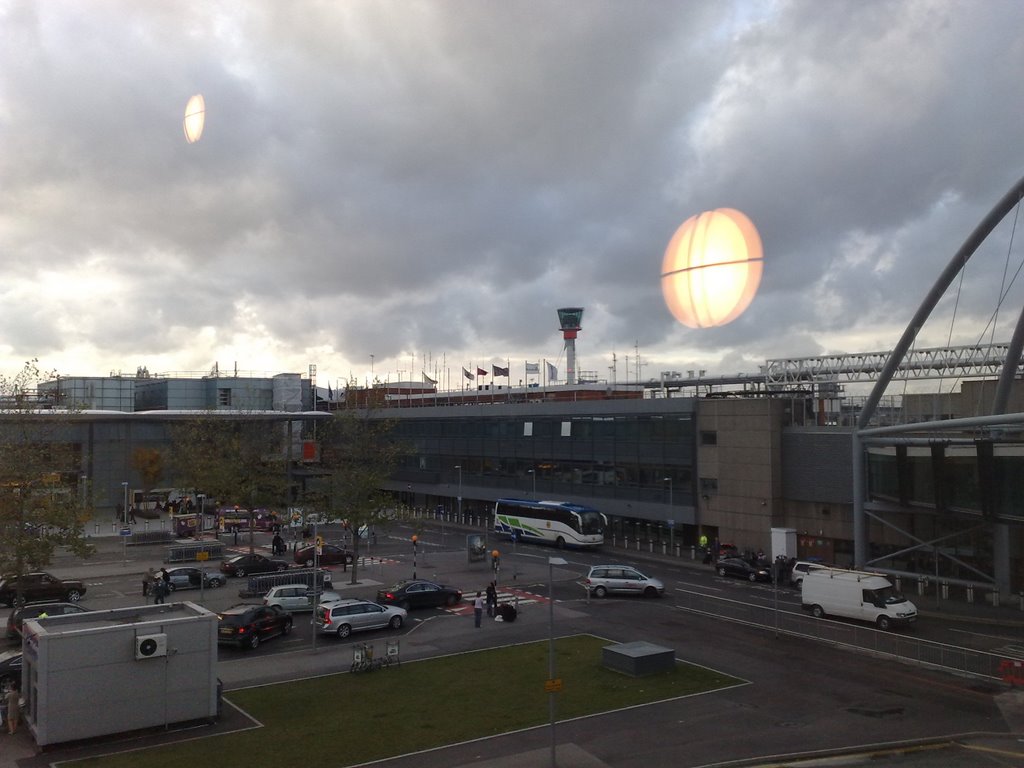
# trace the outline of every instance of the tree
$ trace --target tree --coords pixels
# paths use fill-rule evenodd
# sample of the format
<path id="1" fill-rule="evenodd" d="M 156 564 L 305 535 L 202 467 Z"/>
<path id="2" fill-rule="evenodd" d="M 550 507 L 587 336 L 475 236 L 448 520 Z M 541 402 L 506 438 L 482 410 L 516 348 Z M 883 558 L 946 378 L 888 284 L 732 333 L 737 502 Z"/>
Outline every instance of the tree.
<path id="1" fill-rule="evenodd" d="M 383 489 L 384 483 L 391 474 L 403 449 L 392 437 L 393 421 L 372 418 L 371 411 L 347 409 L 338 412 L 330 422 L 317 427 L 322 436 L 320 449 L 323 477 L 305 494 L 305 500 L 326 513 L 329 518 L 343 518 L 353 533 L 353 567 L 351 571 L 351 584 L 357 583 L 358 565 L 361 538 L 360 531 L 386 527 L 389 521 L 387 507 L 390 497 Z"/>
<path id="2" fill-rule="evenodd" d="M 71 414 L 64 410 L 45 408 L 37 393 L 38 383 L 43 380 L 37 360 L 30 360 L 13 379 L 0 375 L 0 533 L 0 573 L 23 574 L 49 565 L 57 547 L 64 547 L 80 556 L 87 557 L 94 550 L 84 535 L 84 523 L 93 513 L 86 503 L 79 470 L 81 463 L 78 446 L 74 441 Z"/>
<path id="3" fill-rule="evenodd" d="M 263 507 L 275 509 L 285 504 L 288 490 L 287 461 L 282 424 L 250 414 L 237 412 L 210 412 L 176 425 L 171 431 L 171 454 L 176 475 L 183 487 L 196 489 L 219 504 L 236 504 L 252 510 Z M 253 526 L 250 524 L 250 552 L 253 548 Z"/>
<path id="4" fill-rule="evenodd" d="M 141 447 L 136 447 L 132 454 L 132 463 L 142 482 L 144 491 L 148 491 L 156 487 L 163 477 L 164 473 L 164 458 L 162 453 L 155 448 Z"/>

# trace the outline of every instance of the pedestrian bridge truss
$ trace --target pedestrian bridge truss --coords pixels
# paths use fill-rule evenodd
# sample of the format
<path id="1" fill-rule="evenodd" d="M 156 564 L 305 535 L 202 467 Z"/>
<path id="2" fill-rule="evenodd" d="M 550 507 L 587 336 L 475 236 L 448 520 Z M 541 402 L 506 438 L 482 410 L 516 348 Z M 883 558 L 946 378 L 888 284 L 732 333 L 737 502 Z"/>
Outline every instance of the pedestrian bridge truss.
<path id="1" fill-rule="evenodd" d="M 765 367 L 766 387 L 777 390 L 792 387 L 806 387 L 808 383 L 832 383 L 875 382 L 893 352 L 883 351 L 768 360 Z M 900 380 L 925 380 L 951 378 L 992 378 L 1000 373 L 1007 358 L 1010 344 L 1006 343 L 992 343 L 987 345 L 934 348 L 911 350 L 906 354 L 892 378 Z M 1024 369 L 1019 363 L 1017 369 Z"/>

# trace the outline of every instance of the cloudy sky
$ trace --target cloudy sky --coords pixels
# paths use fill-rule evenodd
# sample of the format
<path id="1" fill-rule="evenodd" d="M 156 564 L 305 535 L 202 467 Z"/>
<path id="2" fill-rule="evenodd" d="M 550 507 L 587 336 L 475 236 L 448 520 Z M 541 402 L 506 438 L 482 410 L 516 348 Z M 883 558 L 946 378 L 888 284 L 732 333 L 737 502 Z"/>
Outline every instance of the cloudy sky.
<path id="1" fill-rule="evenodd" d="M 834 1 L 828 2 L 416 0 L 275 1 L 0 0 L 0 371 L 16 370 L 29 357 L 65 375 L 101 375 L 145 366 L 152 372 L 231 370 L 304 373 L 315 363 L 318 384 L 419 378 L 423 372 L 459 386 L 460 369 L 510 364 L 515 384 L 528 360 L 566 364 L 555 308 L 585 306 L 577 366 L 604 379 L 635 379 L 664 371 L 753 372 L 767 359 L 882 350 L 892 347 L 937 275 L 976 224 L 1024 172 L 1024 2 Z M 721 207 L 744 210 L 761 232 L 766 262 L 759 294 L 742 317 L 721 329 L 692 330 L 679 325 L 665 308 L 660 289 L 661 259 L 675 228 L 695 213 Z M 919 336 L 918 347 L 1009 340 L 1024 293 L 1013 279 L 1024 252 L 1009 215 Z M 185 103 L 195 93 L 204 94 L 208 116 L 201 141 L 188 145 L 181 130 Z"/>

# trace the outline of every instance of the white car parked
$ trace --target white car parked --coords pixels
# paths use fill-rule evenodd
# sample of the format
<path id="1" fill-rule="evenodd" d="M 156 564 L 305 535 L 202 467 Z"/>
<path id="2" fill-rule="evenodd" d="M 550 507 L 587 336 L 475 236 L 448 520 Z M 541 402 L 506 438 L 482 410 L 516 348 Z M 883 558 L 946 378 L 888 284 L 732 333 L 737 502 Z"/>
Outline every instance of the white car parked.
<path id="1" fill-rule="evenodd" d="M 822 563 L 810 561 L 796 561 L 791 571 L 789 580 L 791 585 L 799 589 L 802 587 L 802 582 L 805 575 L 812 570 L 825 569 L 830 567 Z"/>
<path id="2" fill-rule="evenodd" d="M 314 607 L 313 601 L 315 596 L 312 588 L 305 584 L 298 583 L 276 586 L 270 589 L 262 602 L 266 605 L 276 605 L 290 612 L 312 611 Z M 328 591 L 321 591 L 319 597 L 319 603 L 335 602 L 342 599 L 338 592 Z"/>

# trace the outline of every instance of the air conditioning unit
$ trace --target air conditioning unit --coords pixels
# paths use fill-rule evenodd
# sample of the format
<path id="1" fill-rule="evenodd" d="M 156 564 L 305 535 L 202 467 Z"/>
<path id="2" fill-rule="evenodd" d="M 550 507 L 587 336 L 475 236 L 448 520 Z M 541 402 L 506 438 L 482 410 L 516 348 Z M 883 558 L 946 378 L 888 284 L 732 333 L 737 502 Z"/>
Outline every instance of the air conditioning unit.
<path id="1" fill-rule="evenodd" d="M 138 635 L 135 639 L 135 658 L 138 660 L 161 657 L 167 656 L 167 638 L 166 634 L 152 634 L 150 635 Z"/>

